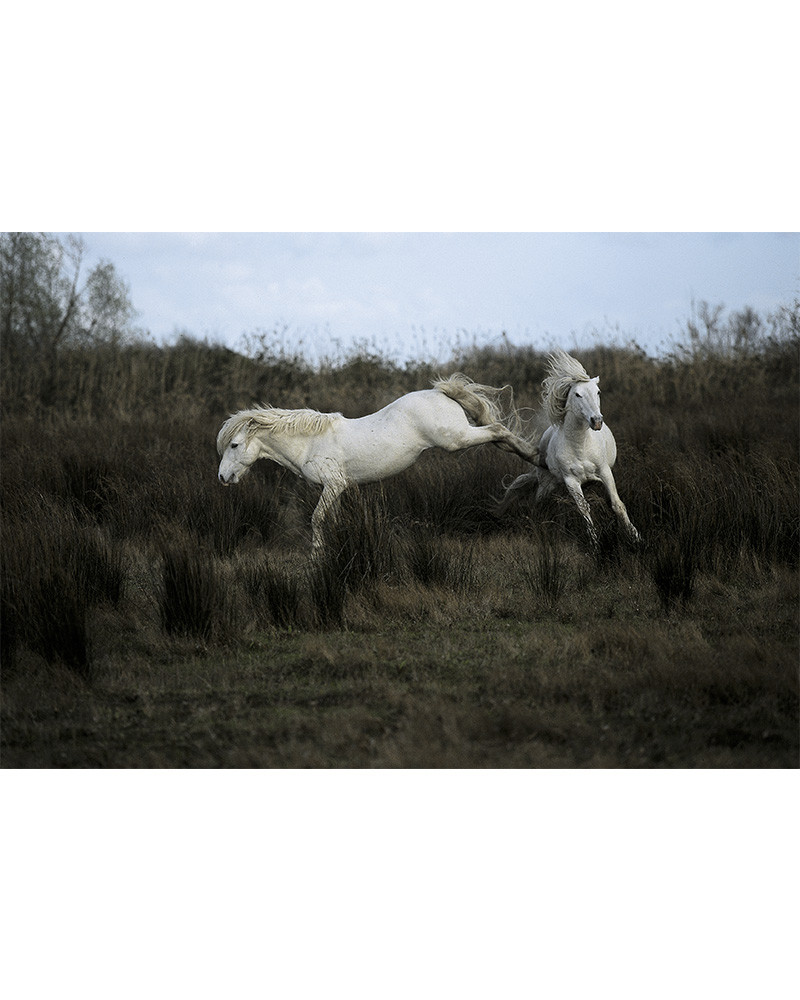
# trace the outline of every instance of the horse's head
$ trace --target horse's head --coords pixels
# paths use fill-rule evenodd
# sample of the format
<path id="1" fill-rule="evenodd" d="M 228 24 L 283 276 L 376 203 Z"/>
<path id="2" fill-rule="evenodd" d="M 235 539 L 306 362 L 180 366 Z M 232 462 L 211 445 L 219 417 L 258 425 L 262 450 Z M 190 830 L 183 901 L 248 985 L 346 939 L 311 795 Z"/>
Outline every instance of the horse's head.
<path id="1" fill-rule="evenodd" d="M 603 417 L 600 406 L 599 376 L 586 381 L 579 381 L 573 384 L 568 395 L 566 407 L 578 416 L 586 420 L 591 428 L 597 431 L 603 427 Z"/>
<path id="2" fill-rule="evenodd" d="M 217 448 L 221 458 L 218 473 L 219 481 L 226 486 L 238 483 L 248 471 L 250 467 L 261 455 L 261 449 L 258 440 L 251 432 L 247 424 L 232 425 L 233 417 L 222 426 L 217 439 Z"/>

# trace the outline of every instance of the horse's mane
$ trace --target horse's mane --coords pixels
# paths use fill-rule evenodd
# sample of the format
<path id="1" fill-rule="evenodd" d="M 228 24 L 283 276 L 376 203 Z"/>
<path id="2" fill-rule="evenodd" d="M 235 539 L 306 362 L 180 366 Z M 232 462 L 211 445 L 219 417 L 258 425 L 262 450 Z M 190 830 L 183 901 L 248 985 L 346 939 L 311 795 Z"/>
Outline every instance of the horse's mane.
<path id="1" fill-rule="evenodd" d="M 566 402 L 568 394 L 573 384 L 577 382 L 587 382 L 591 380 L 581 363 L 564 351 L 559 350 L 548 356 L 548 373 L 543 382 L 542 400 L 547 416 L 552 424 L 557 424 L 563 422 L 566 412 Z"/>
<path id="2" fill-rule="evenodd" d="M 222 426 L 217 436 L 217 451 L 222 455 L 235 435 L 244 430 L 248 443 L 258 431 L 266 430 L 271 433 L 298 436 L 319 434 L 330 428 L 337 421 L 343 419 L 341 413 L 323 413 L 310 409 L 283 409 L 267 406 L 240 411 L 229 417 Z"/>

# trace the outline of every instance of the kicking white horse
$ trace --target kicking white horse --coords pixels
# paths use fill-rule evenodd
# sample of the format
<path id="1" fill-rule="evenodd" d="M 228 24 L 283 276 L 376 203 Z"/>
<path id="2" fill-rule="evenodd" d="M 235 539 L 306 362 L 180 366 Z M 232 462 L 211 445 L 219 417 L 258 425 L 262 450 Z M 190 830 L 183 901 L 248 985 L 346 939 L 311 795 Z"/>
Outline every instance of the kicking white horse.
<path id="1" fill-rule="evenodd" d="M 455 451 L 490 442 L 533 462 L 537 450 L 507 426 L 517 427 L 517 415 L 512 405 L 506 415 L 499 401 L 504 390 L 477 384 L 458 372 L 447 379 L 435 381 L 432 389 L 410 392 L 370 415 L 350 420 L 339 413 L 322 413 L 310 409 L 290 410 L 269 407 L 240 411 L 223 423 L 217 438 L 217 450 L 221 456 L 218 477 L 225 486 L 239 482 L 253 463 L 260 458 L 269 458 L 312 484 L 322 487 L 322 495 L 312 515 L 312 545 L 317 550 L 322 544 L 322 523 L 331 506 L 349 485 L 377 481 L 405 470 L 427 449 L 434 447 Z"/>
<path id="2" fill-rule="evenodd" d="M 548 373 L 543 383 L 543 404 L 550 424 L 541 436 L 535 470 L 518 477 L 507 489 L 499 507 L 501 513 L 514 498 L 530 490 L 536 490 L 535 499 L 538 503 L 548 497 L 559 482 L 563 482 L 584 518 L 591 542 L 596 547 L 598 540 L 589 505 L 583 494 L 582 484 L 594 480 L 602 482 L 608 494 L 612 509 L 631 540 L 637 543 L 641 540 L 617 491 L 612 471 L 617 452 L 614 436 L 604 420 L 600 407 L 599 377 L 590 378 L 581 364 L 565 352 L 559 351 L 549 355 Z"/>

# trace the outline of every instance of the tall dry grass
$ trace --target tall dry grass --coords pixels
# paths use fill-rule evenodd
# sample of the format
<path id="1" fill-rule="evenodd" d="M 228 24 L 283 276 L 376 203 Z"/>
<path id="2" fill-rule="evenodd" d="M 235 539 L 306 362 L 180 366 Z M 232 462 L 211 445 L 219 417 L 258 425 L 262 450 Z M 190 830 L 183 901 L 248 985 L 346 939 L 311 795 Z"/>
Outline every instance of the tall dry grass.
<path id="1" fill-rule="evenodd" d="M 587 548 L 581 515 L 558 493 L 541 508 L 520 504 L 499 519 L 495 503 L 504 482 L 525 468 L 518 458 L 487 446 L 457 455 L 429 453 L 400 477 L 345 493 L 320 557 L 310 558 L 310 518 L 317 492 L 270 463 L 258 463 L 241 487 L 222 490 L 216 479 L 215 432 L 229 412 L 257 401 L 340 410 L 352 416 L 368 412 L 404 392 L 424 387 L 436 373 L 426 365 L 399 366 L 370 355 L 312 369 L 300 359 L 266 353 L 260 360 L 187 340 L 168 348 L 140 347 L 65 351 L 54 405 L 42 408 L 33 371 L 0 369 L 2 393 L 2 670 L 18 675 L 45 661 L 91 685 L 130 648 L 165 663 L 187 649 L 241 660 L 253 646 L 298 634 L 321 637 L 348 630 L 373 634 L 424 627 L 431 643 L 445 649 L 452 629 L 502 635 L 505 628 L 558 630 L 591 660 L 619 664 L 621 686 L 630 665 L 655 657 L 665 685 L 669 655 L 642 632 L 654 620 L 691 621 L 719 637 L 743 625 L 757 634 L 762 605 L 748 610 L 741 594 L 772 594 L 776 632 L 795 644 L 796 610 L 785 581 L 797 577 L 800 528 L 798 513 L 798 335 L 790 331 L 744 356 L 680 353 L 658 361 L 633 348 L 597 348 L 580 355 L 587 369 L 602 376 L 605 414 L 619 442 L 616 484 L 645 542 L 634 550 L 621 535 L 600 487 L 586 489 L 599 534 L 598 551 Z M 440 738 L 438 717 L 464 732 L 502 741 L 541 717 L 530 707 L 495 707 L 480 723 L 454 705 L 457 693 L 429 693 L 430 720 L 419 714 L 397 738 L 410 750 L 417 738 L 427 745 Z M 466 351 L 452 364 L 486 384 L 513 384 L 517 402 L 535 420 L 546 356 L 527 350 Z M 530 693 L 520 650 L 497 640 L 496 669 Z M 700 649 L 713 653 L 686 625 L 685 660 L 701 676 Z M 463 674 L 471 697 L 485 700 L 486 680 Z M 458 683 L 455 655 L 440 685 Z M 539 652 L 556 670 L 560 661 L 555 647 Z M 756 651 L 747 649 L 741 662 L 757 663 Z M 643 706 L 649 698 L 645 685 L 635 689 Z"/>

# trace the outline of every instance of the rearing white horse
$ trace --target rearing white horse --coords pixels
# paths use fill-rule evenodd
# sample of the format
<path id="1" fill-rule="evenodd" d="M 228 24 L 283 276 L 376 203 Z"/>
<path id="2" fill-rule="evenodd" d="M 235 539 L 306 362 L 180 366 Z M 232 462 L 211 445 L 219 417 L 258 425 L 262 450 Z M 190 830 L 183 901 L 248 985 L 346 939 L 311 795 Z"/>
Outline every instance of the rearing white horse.
<path id="1" fill-rule="evenodd" d="M 537 450 L 506 425 L 516 426 L 516 410 L 505 416 L 499 400 L 504 390 L 477 384 L 458 372 L 447 379 L 435 381 L 432 389 L 416 391 L 402 396 L 372 415 L 349 420 L 339 413 L 322 413 L 310 409 L 290 410 L 269 407 L 240 411 L 223 423 L 217 438 L 217 450 L 221 457 L 218 476 L 223 485 L 237 484 L 257 459 L 269 458 L 312 484 L 322 487 L 322 495 L 312 515 L 312 545 L 317 550 L 322 544 L 321 525 L 332 504 L 349 485 L 377 481 L 405 470 L 426 450 L 436 446 L 451 452 L 491 442 L 532 462 Z"/>
<path id="2" fill-rule="evenodd" d="M 557 351 L 549 356 L 548 374 L 543 383 L 543 404 L 550 423 L 540 439 L 536 467 L 532 472 L 521 475 L 508 487 L 499 507 L 501 513 L 514 498 L 530 490 L 536 490 L 535 499 L 537 503 L 548 497 L 559 482 L 563 482 L 584 518 L 591 542 L 596 547 L 598 540 L 589 505 L 583 494 L 582 485 L 589 480 L 601 481 L 606 489 L 613 510 L 630 539 L 636 542 L 641 540 L 617 491 L 612 471 L 617 452 L 614 436 L 604 420 L 600 407 L 599 376 L 590 378 L 581 364 L 565 352 Z"/>

